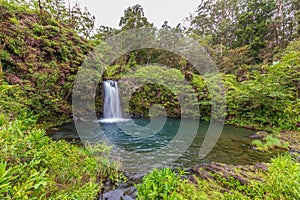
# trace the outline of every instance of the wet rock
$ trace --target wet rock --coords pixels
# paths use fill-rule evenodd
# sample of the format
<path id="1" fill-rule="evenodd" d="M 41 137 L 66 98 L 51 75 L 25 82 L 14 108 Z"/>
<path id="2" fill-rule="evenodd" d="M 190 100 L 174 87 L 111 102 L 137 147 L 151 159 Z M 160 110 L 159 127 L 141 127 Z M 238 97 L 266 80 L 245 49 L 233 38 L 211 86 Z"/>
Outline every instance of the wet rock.
<path id="1" fill-rule="evenodd" d="M 131 186 L 127 185 L 124 184 L 117 187 L 116 189 L 108 191 L 109 192 L 104 192 L 104 193 L 100 195 L 99 200 L 131 200 L 136 199 L 137 195 L 137 190 L 134 186 L 130 185 Z"/>
<path id="2" fill-rule="evenodd" d="M 198 184 L 198 183 L 195 177 L 193 176 L 188 176 L 187 178 L 189 182 L 194 184 Z"/>
<path id="3" fill-rule="evenodd" d="M 125 177 L 127 177 L 128 181 L 131 183 L 136 184 L 141 182 L 143 178 L 147 173 L 133 173 L 123 172 Z"/>
<path id="4" fill-rule="evenodd" d="M 109 192 L 109 191 L 113 190 L 114 185 L 113 184 L 110 180 L 109 180 L 105 182 L 104 186 L 103 193 Z"/>
<path id="5" fill-rule="evenodd" d="M 134 200 L 137 196 L 137 189 L 133 186 L 132 186 L 128 188 L 124 191 L 124 195 L 132 197 Z"/>
<path id="6" fill-rule="evenodd" d="M 289 151 L 289 152 L 291 156 L 298 160 L 299 162 L 300 160 L 300 151 L 292 150 Z"/>
<path id="7" fill-rule="evenodd" d="M 213 177 L 206 171 L 201 169 L 201 168 L 193 167 L 195 168 L 191 168 L 188 170 L 186 171 L 188 172 L 192 175 L 196 175 L 201 178 L 206 180 L 213 179 Z"/>
<path id="8" fill-rule="evenodd" d="M 259 131 L 254 134 L 249 137 L 253 139 L 258 139 L 266 137 L 268 134 L 267 132 L 263 131 Z"/>
<path id="9" fill-rule="evenodd" d="M 133 173 L 123 172 L 124 174 L 127 178 L 127 182 L 123 183 L 118 184 L 120 185 L 115 185 L 112 181 L 108 179 L 109 180 L 104 181 L 104 188 L 102 192 L 99 197 L 99 200 L 129 200 L 136 199 L 137 197 L 137 189 L 134 184 L 139 184 L 142 180 L 142 178 L 147 174 L 145 173 Z"/>
<path id="10" fill-rule="evenodd" d="M 261 169 L 265 171 L 269 170 L 268 169 L 268 166 L 266 164 L 262 163 L 258 163 L 254 165 L 254 168 L 257 169 Z"/>
<path id="11" fill-rule="evenodd" d="M 197 167 L 190 168 L 186 171 L 190 173 L 186 178 L 192 184 L 197 184 L 197 177 L 201 179 L 208 180 L 212 180 L 221 186 L 220 191 L 226 192 L 230 192 L 231 189 L 235 189 L 234 186 L 235 182 L 234 180 L 238 181 L 242 185 L 247 185 L 253 180 L 262 181 L 262 170 L 264 171 L 268 170 L 268 164 L 264 163 L 258 163 L 255 165 L 235 165 L 219 163 L 207 163 Z M 225 178 L 226 182 L 223 182 Z"/>
<path id="12" fill-rule="evenodd" d="M 211 164 L 206 166 L 205 169 L 215 174 L 219 174 L 219 175 L 227 180 L 230 180 L 231 177 L 237 180 L 242 184 L 248 184 L 249 182 L 247 179 L 247 177 L 243 177 L 243 174 L 235 171 L 234 166 L 230 166 L 223 164 L 217 163 L 213 163 Z"/>

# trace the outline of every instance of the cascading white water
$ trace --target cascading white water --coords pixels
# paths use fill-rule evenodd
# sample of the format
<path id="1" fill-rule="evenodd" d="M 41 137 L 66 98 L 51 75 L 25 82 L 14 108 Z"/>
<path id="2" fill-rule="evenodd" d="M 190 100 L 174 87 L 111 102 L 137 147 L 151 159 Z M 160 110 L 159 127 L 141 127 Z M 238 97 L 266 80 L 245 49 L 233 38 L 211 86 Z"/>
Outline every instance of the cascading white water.
<path id="1" fill-rule="evenodd" d="M 104 82 L 104 89 L 105 93 L 104 106 L 104 119 L 120 119 L 122 118 L 122 114 L 120 101 L 118 84 L 117 81 L 109 80 L 105 81 Z"/>

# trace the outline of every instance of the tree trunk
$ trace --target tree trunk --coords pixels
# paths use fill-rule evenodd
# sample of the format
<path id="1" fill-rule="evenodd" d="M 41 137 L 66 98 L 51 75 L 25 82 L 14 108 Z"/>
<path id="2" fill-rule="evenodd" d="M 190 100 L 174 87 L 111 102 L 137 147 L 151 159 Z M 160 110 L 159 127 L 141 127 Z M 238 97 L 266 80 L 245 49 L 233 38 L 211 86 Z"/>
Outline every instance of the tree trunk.
<path id="1" fill-rule="evenodd" d="M 298 82 L 296 88 L 297 86 L 298 98 L 299 100 L 300 98 L 300 82 Z"/>
<path id="2" fill-rule="evenodd" d="M 3 70 L 1 60 L 0 62 L 0 85 L 2 85 L 3 79 L 4 78 L 3 75 Z"/>
<path id="3" fill-rule="evenodd" d="M 42 13 L 43 7 L 42 9 L 42 4 L 41 0 L 38 0 L 38 2 L 40 14 L 42 14 Z"/>
<path id="4" fill-rule="evenodd" d="M 277 7 L 277 11 L 275 15 L 275 44 L 278 46 L 280 43 L 279 39 L 280 31 L 280 26 L 284 25 L 282 23 L 282 0 L 277 0 L 276 7 Z"/>
<path id="5" fill-rule="evenodd" d="M 149 65 L 151 57 L 150 53 L 150 49 L 147 49 L 147 67 Z"/>

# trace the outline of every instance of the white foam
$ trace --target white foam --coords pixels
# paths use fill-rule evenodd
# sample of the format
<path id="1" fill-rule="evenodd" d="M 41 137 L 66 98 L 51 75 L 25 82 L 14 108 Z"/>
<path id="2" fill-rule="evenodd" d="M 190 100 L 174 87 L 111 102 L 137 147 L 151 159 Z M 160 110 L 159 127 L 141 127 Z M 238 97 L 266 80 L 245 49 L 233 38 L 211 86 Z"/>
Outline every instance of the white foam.
<path id="1" fill-rule="evenodd" d="M 119 118 L 104 118 L 106 119 L 101 119 L 96 122 L 105 123 L 112 123 L 123 122 L 128 121 L 131 119 Z"/>

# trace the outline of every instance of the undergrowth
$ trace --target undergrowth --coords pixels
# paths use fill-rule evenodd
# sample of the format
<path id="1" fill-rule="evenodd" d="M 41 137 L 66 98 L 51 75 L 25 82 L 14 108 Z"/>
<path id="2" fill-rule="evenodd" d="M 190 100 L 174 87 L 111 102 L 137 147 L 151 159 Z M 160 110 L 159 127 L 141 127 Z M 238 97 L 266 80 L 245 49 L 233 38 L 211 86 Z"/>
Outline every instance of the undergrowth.
<path id="1" fill-rule="evenodd" d="M 210 179 L 206 180 L 195 177 L 197 184 L 194 184 L 183 178 L 184 172 L 180 171 L 178 174 L 167 168 L 159 170 L 155 169 L 149 174 L 144 177 L 142 184 L 138 185 L 138 199 L 144 200 L 157 199 L 173 200 L 174 199 L 244 199 L 295 199 L 293 200 L 300 199 L 300 164 L 291 156 L 287 154 L 285 155 L 281 155 L 273 159 L 268 170 L 268 171 L 262 173 L 263 182 L 255 178 L 256 174 L 253 174 L 254 178 L 246 184 L 243 184 L 233 177 L 225 178 L 214 176 L 214 180 Z"/>

